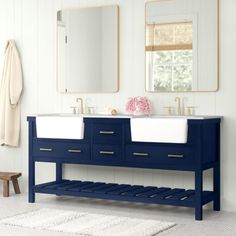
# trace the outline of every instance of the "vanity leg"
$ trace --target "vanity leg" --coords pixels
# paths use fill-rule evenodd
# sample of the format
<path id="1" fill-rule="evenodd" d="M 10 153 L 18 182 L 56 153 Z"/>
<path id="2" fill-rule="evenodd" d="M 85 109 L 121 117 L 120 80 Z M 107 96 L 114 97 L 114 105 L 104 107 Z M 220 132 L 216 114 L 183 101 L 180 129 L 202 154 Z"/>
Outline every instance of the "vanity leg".
<path id="1" fill-rule="evenodd" d="M 213 190 L 215 195 L 215 199 L 213 203 L 213 210 L 216 211 L 220 211 L 220 188 L 221 190 L 220 179 L 221 174 L 220 167 L 220 126 L 218 123 L 217 128 L 217 144 L 216 142 L 217 154 L 216 158 L 217 162 L 216 165 L 213 169 Z"/>
<path id="2" fill-rule="evenodd" d="M 202 198 L 203 182 L 203 171 L 201 170 L 196 170 L 195 173 L 195 220 L 202 220 Z"/>
<path id="3" fill-rule="evenodd" d="M 29 160 L 29 175 L 28 179 L 29 177 L 28 194 L 28 200 L 30 203 L 34 203 L 35 201 L 35 192 L 34 188 L 35 184 L 35 162 L 31 159 L 33 159 L 32 156 Z"/>
<path id="4" fill-rule="evenodd" d="M 33 143 L 34 129 L 34 125 L 36 125 L 32 122 L 30 122 L 29 125 L 29 154 L 28 171 L 28 202 L 30 203 L 34 203 L 35 201 L 35 192 L 34 188 L 35 184 L 35 162 L 33 156 Z"/>
<path id="5" fill-rule="evenodd" d="M 62 181 L 62 163 L 56 163 L 56 181 Z"/>
<path id="6" fill-rule="evenodd" d="M 220 211 L 220 164 L 217 164 L 217 166 L 213 168 L 213 187 L 214 185 L 213 189 L 215 194 L 216 194 L 216 198 L 213 203 L 213 210 L 216 211 Z"/>
<path id="7" fill-rule="evenodd" d="M 56 163 L 56 181 L 62 181 L 62 163 Z M 56 196 L 60 196 L 60 194 L 56 194 Z"/>

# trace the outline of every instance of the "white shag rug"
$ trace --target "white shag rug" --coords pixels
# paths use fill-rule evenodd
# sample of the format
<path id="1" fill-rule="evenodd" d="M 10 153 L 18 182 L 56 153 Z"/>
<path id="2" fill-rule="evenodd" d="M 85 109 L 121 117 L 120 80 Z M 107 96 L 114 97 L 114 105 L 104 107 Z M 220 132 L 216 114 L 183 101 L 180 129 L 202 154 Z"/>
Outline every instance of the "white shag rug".
<path id="1" fill-rule="evenodd" d="M 123 217 L 107 215 L 86 213 L 87 212 L 80 212 L 64 210 L 60 210 L 47 208 L 37 210 L 20 214 L 0 220 L 0 224 L 11 226 L 16 226 L 27 227 L 44 230 L 48 230 L 57 231 L 65 233 L 72 233 L 83 236 L 153 236 L 170 228 L 176 225 L 175 223 L 152 220 L 139 219 L 135 218 Z"/>

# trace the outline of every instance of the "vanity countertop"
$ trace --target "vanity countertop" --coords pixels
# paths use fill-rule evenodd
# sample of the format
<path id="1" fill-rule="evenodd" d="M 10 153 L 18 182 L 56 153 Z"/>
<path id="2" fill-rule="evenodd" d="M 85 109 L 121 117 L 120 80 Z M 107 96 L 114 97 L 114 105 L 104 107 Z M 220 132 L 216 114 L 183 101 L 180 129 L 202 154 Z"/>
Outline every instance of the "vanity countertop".
<path id="1" fill-rule="evenodd" d="M 59 116 L 64 117 L 76 117 L 93 118 L 130 118 L 134 117 L 132 115 L 124 114 L 116 115 L 100 114 L 78 114 L 62 113 L 52 113 L 48 114 L 40 114 L 28 115 L 31 116 L 35 117 L 44 116 L 56 116 L 61 117 Z"/>
<path id="2" fill-rule="evenodd" d="M 185 119 L 198 120 L 213 119 L 221 119 L 224 117 L 219 115 L 214 116 L 208 115 L 197 115 L 191 116 L 185 115 L 187 116 L 183 115 L 153 115 L 149 117 L 152 118 L 168 118 L 166 119 L 171 118 L 181 118 Z"/>
<path id="3" fill-rule="evenodd" d="M 52 113 L 48 114 L 42 114 L 28 115 L 32 117 L 43 116 L 53 116 L 72 117 L 77 117 L 75 116 L 81 117 L 81 116 L 85 118 L 128 118 L 126 119 L 135 118 L 142 118 L 159 119 L 157 118 L 166 119 L 177 119 L 179 118 L 193 120 L 197 120 L 216 119 L 222 119 L 223 117 L 224 116 L 216 115 L 215 116 L 209 115 L 200 115 L 190 116 L 166 115 L 152 115 L 148 116 L 146 115 L 142 116 L 138 116 L 126 114 L 115 115 L 97 114 L 79 114 L 61 113 Z"/>

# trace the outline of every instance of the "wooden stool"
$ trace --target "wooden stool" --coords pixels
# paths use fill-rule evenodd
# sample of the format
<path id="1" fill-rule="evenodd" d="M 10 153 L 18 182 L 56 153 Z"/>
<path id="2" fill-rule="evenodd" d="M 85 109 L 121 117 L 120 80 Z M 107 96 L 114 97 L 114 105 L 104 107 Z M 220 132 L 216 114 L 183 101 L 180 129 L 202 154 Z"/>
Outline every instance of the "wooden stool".
<path id="1" fill-rule="evenodd" d="M 0 180 L 3 180 L 3 197 L 9 197 L 9 181 L 12 181 L 15 193 L 18 194 L 20 194 L 20 190 L 17 178 L 21 176 L 21 173 L 7 172 L 0 172 Z"/>

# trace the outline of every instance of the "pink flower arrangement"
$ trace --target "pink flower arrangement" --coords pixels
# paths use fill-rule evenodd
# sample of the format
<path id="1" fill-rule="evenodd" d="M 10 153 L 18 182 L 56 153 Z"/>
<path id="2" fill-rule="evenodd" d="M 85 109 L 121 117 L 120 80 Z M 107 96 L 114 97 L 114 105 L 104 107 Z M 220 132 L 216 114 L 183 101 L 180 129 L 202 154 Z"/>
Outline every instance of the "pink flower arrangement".
<path id="1" fill-rule="evenodd" d="M 127 103 L 126 104 L 126 112 L 131 113 L 129 114 L 140 115 L 147 115 L 151 114 L 151 104 L 148 98 L 146 97 L 132 97 L 134 98 L 129 98 Z"/>

